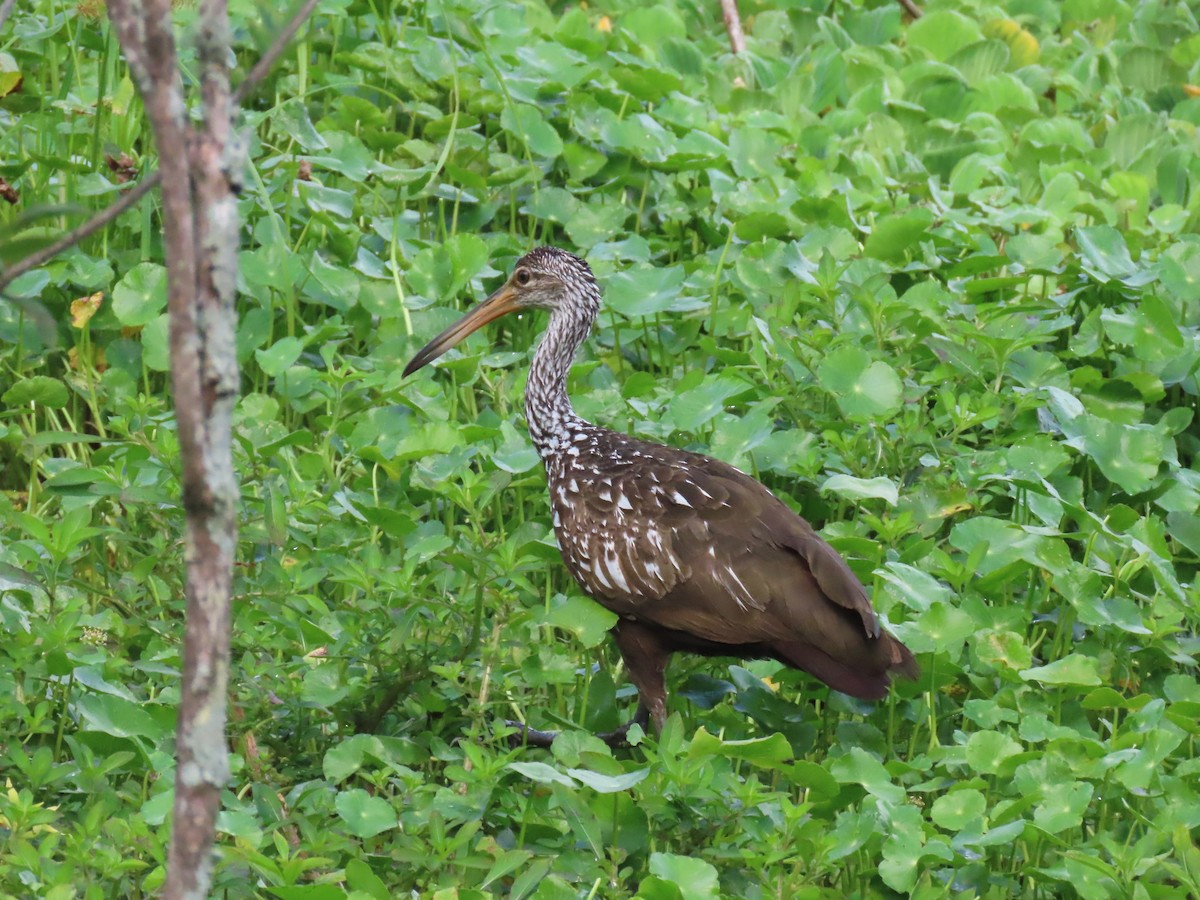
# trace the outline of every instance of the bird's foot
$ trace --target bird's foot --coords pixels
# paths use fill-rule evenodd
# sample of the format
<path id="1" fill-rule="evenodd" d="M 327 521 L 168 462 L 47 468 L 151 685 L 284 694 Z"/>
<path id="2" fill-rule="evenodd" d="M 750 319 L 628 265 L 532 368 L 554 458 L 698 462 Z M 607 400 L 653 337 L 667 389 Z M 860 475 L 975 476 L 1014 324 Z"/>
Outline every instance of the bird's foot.
<path id="1" fill-rule="evenodd" d="M 628 739 L 628 733 L 631 727 L 636 724 L 641 725 L 635 720 L 631 720 L 613 731 L 596 734 L 599 738 L 611 747 L 615 749 L 620 748 L 627 748 L 631 746 Z"/>
<path id="2" fill-rule="evenodd" d="M 550 748 L 560 732 L 538 730 L 516 721 L 506 720 L 504 724 L 515 731 L 507 737 L 512 748 L 529 747 Z M 641 727 L 642 723 L 635 718 L 614 730 L 596 734 L 598 738 L 614 749 L 631 747 L 627 733 L 635 723 Z"/>
<path id="3" fill-rule="evenodd" d="M 545 731 L 532 728 L 522 723 L 511 720 L 506 720 L 504 725 L 514 729 L 514 733 L 508 736 L 509 745 L 515 748 L 526 746 L 550 748 L 553 742 L 560 732 L 556 731 Z"/>

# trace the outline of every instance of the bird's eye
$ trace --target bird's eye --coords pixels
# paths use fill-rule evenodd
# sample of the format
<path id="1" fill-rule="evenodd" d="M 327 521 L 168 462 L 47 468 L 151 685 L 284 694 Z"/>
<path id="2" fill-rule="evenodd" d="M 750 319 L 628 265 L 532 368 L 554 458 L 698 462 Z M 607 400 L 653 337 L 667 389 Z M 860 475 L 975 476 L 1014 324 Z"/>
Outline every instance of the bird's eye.
<path id="1" fill-rule="evenodd" d="M 530 282 L 531 278 L 530 272 L 526 269 L 522 268 L 517 270 L 515 274 L 515 280 L 519 285 L 524 286 Z"/>

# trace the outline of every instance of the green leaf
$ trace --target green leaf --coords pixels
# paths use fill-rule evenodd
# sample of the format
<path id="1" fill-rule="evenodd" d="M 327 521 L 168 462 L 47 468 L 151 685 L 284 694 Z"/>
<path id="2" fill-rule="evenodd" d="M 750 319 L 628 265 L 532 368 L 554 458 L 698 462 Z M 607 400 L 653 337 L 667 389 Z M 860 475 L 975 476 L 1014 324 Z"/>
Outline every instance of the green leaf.
<path id="1" fill-rule="evenodd" d="M 898 489 L 895 482 L 885 476 L 865 479 L 839 473 L 829 477 L 819 488 L 823 491 L 829 491 L 851 500 L 859 500 L 876 498 L 885 500 L 890 506 L 896 506 L 898 502 Z"/>
<path id="2" fill-rule="evenodd" d="M 952 590 L 932 576 L 912 566 L 897 562 L 888 562 L 878 571 L 882 579 L 902 602 L 911 610 L 926 611 L 937 602 L 953 607 L 957 604 L 957 598 Z"/>
<path id="3" fill-rule="evenodd" d="M 294 337 L 282 337 L 265 350 L 255 350 L 255 357 L 264 373 L 271 377 L 275 377 L 290 367 L 296 362 L 304 348 L 303 342 Z"/>
<path id="4" fill-rule="evenodd" d="M 367 748 L 373 735 L 355 735 L 328 749 L 323 757 L 323 773 L 326 779 L 335 783 L 342 781 L 358 770 L 364 763 L 367 758 Z"/>
<path id="5" fill-rule="evenodd" d="M 627 790 L 641 782 L 649 773 L 650 769 L 641 769 L 615 776 L 610 776 L 584 769 L 576 768 L 569 768 L 566 773 L 586 786 L 591 788 L 599 793 L 614 793 Z"/>
<path id="6" fill-rule="evenodd" d="M 99 668 L 91 666 L 79 666 L 74 669 L 73 676 L 75 682 L 97 692 L 111 695 L 122 698 L 130 702 L 136 702 L 136 698 L 130 690 L 122 685 L 112 683 L 105 678 Z"/>
<path id="7" fill-rule="evenodd" d="M 862 420 L 878 418 L 889 419 L 902 408 L 902 384 L 894 370 L 885 362 L 871 360 L 865 350 L 852 346 L 842 348 L 827 355 L 818 368 L 818 377 L 822 386 L 835 397 L 840 408 L 847 417 Z"/>
<path id="8" fill-rule="evenodd" d="M 266 888 L 267 893 L 279 900 L 365 900 L 352 894 L 348 898 L 344 889 L 337 885 L 323 884 L 303 884 L 297 885 Z"/>
<path id="9" fill-rule="evenodd" d="M 347 696 L 350 690 L 339 667 L 331 665 L 320 665 L 305 672 L 301 684 L 301 696 L 305 702 L 320 708 L 328 709 L 335 706 Z"/>
<path id="10" fill-rule="evenodd" d="M 147 368 L 156 371 L 165 372 L 170 370 L 169 334 L 169 315 L 164 313 L 148 323 L 141 332 L 141 338 L 143 349 L 143 361 Z"/>
<path id="11" fill-rule="evenodd" d="M 650 873 L 677 886 L 684 897 L 690 900 L 718 900 L 720 895 L 717 869 L 706 861 L 686 856 L 657 852 L 651 854 L 649 864 Z"/>
<path id="12" fill-rule="evenodd" d="M 339 817 L 345 822 L 350 833 L 357 837 L 366 839 L 398 826 L 398 820 L 395 810 L 384 798 L 372 796 L 364 789 L 352 789 L 338 792 L 334 804 Z"/>
<path id="13" fill-rule="evenodd" d="M 933 212 L 923 207 L 917 207 L 900 214 L 885 215 L 876 221 L 865 243 L 864 251 L 867 256 L 877 259 L 892 261 L 900 261 L 906 252 L 928 234 L 929 228 L 933 221 Z"/>
<path id="14" fill-rule="evenodd" d="M 981 554 L 976 567 L 980 574 L 987 575 L 1012 567 L 1021 562 L 1047 570 L 1056 575 L 1066 575 L 1070 565 L 1070 555 L 1062 539 L 1041 534 L 1042 529 L 1022 527 L 1010 522 L 986 516 L 976 516 L 954 526 L 950 536 L 950 544 L 969 555 Z"/>
<path id="15" fill-rule="evenodd" d="M 7 406 L 20 406 L 31 404 L 49 409 L 61 409 L 67 405 L 70 396 L 66 385 L 58 379 L 48 376 L 38 375 L 19 380 L 0 397 Z"/>
<path id="16" fill-rule="evenodd" d="M 373 900 L 392 900 L 392 895 L 383 879 L 376 875 L 367 863 L 360 859 L 351 859 L 345 866 L 346 884 L 357 894 L 365 895 Z"/>
<path id="17" fill-rule="evenodd" d="M 458 234 L 443 243 L 421 250 L 414 258 L 406 277 L 412 291 L 430 299 L 436 299 L 444 303 L 448 302 L 466 288 L 474 278 L 488 274 L 488 245 L 476 234 Z"/>
<path id="18" fill-rule="evenodd" d="M 784 736 L 778 733 L 762 738 L 728 741 L 711 734 L 703 726 L 695 733 L 688 751 L 688 757 L 714 756 L 745 761 L 764 768 L 777 768 L 794 757 L 794 751 Z"/>
<path id="19" fill-rule="evenodd" d="M 551 766 L 541 762 L 532 761 L 528 762 L 513 762 L 508 764 L 506 768 L 510 769 L 536 782 L 545 784 L 556 783 L 572 789 L 577 788 L 578 784 L 574 779 Z"/>
<path id="20" fill-rule="evenodd" d="M 1075 233 L 1081 252 L 1080 264 L 1085 272 L 1101 283 L 1119 282 L 1131 287 L 1142 286 L 1154 278 L 1153 272 L 1141 268 L 1133 262 L 1123 235 L 1115 228 L 1105 225 L 1078 228 Z"/>
<path id="21" fill-rule="evenodd" d="M 293 140 L 305 151 L 312 152 L 328 149 L 328 144 L 315 128 L 309 115 L 308 109 L 303 99 L 292 97 L 286 100 L 274 110 L 271 116 L 271 123 L 273 127 L 280 130 L 289 138 Z"/>
<path id="22" fill-rule="evenodd" d="M 505 441 L 492 454 L 492 462 L 500 469 L 511 474 L 520 474 L 531 470 L 538 465 L 540 458 L 537 451 L 526 434 L 518 432 L 510 423 L 506 422 L 501 425 L 501 435 Z"/>
<path id="23" fill-rule="evenodd" d="M 80 697 L 74 706 L 80 718 L 82 730 L 101 732 L 116 737 L 142 737 L 157 741 L 167 738 L 171 733 L 169 728 L 152 717 L 137 703 L 109 694 L 94 694 L 89 693 Z"/>
<path id="24" fill-rule="evenodd" d="M 1047 684 L 1081 686 L 1096 686 L 1103 683 L 1099 673 L 1098 661 L 1095 657 L 1074 653 L 1042 666 L 1022 670 L 1018 673 L 1023 680 Z"/>
<path id="25" fill-rule="evenodd" d="M 988 80 L 1004 71 L 1009 61 L 1009 48 L 1005 43 L 993 40 L 983 40 L 963 47 L 947 60 L 948 64 L 958 69 L 967 83 L 976 89 Z"/>
<path id="26" fill-rule="evenodd" d="M 1033 817 L 1035 824 L 1047 831 L 1054 834 L 1079 826 L 1093 796 L 1093 787 L 1089 783 L 1077 781 L 1067 781 L 1048 785 L 1044 790 L 1042 800 L 1035 808 Z"/>
<path id="27" fill-rule="evenodd" d="M 400 772 L 402 766 L 418 764 L 423 760 L 422 752 L 406 739 L 402 738 L 364 734 L 357 734 L 346 738 L 326 751 L 323 761 L 323 773 L 326 779 L 336 783 L 346 779 L 365 766 L 377 767 L 382 764 Z"/>
<path id="28" fill-rule="evenodd" d="M 680 888 L 673 882 L 651 875 L 640 881 L 636 896 L 637 900 L 686 900 Z"/>
<path id="29" fill-rule="evenodd" d="M 792 764 L 788 770 L 790 780 L 796 785 L 808 791 L 810 796 L 818 800 L 826 800 L 831 799 L 837 795 L 839 790 L 837 781 L 826 768 L 814 762 L 799 760 Z"/>
<path id="30" fill-rule="evenodd" d="M 912 891 L 920 874 L 921 860 L 928 855 L 933 855 L 947 861 L 954 858 L 954 852 L 940 839 L 934 838 L 927 843 L 922 813 L 916 808 L 908 804 L 902 804 L 889 811 L 889 832 L 882 848 L 883 859 L 879 866 L 880 878 L 893 890 L 907 893 Z"/>
<path id="31" fill-rule="evenodd" d="M 930 812 L 930 818 L 943 829 L 953 832 L 961 830 L 966 826 L 981 820 L 987 805 L 986 799 L 980 791 L 973 789 L 959 789 L 938 797 L 934 802 Z"/>
<path id="32" fill-rule="evenodd" d="M 1032 661 L 1032 653 L 1023 636 L 1013 631 L 1005 630 L 989 630 L 977 634 L 973 643 L 976 651 L 981 660 L 993 666 L 1015 670 L 1028 668 Z"/>
<path id="33" fill-rule="evenodd" d="M 501 124 L 504 129 L 518 138 L 536 156 L 552 159 L 557 158 L 563 151 L 563 142 L 557 131 L 547 122 L 542 112 L 538 107 L 526 104 L 519 104 L 512 106 L 506 106 L 501 115 Z"/>
<path id="34" fill-rule="evenodd" d="M 627 317 L 651 316 L 671 309 L 682 289 L 684 278 L 683 268 L 676 266 L 656 266 L 640 265 L 615 274 L 609 281 L 606 289 L 605 302 L 608 308 Z"/>
<path id="35" fill-rule="evenodd" d="M 0 53 L 0 98 L 4 98 L 17 89 L 23 82 L 23 75 L 15 59 L 9 53 Z"/>
<path id="36" fill-rule="evenodd" d="M 983 774 L 996 774 L 1000 771 L 1005 760 L 1021 752 L 1023 748 L 1021 744 L 1006 734 L 991 730 L 985 730 L 970 734 L 966 744 L 965 758 L 968 765 L 973 771 Z"/>
<path id="37" fill-rule="evenodd" d="M 533 855 L 530 851 L 522 849 L 512 849 L 501 852 L 479 886 L 484 889 L 499 879 L 513 872 L 525 864 Z"/>
<path id="38" fill-rule="evenodd" d="M 935 602 L 913 622 L 906 635 L 909 648 L 917 653 L 933 652 L 957 655 L 966 639 L 977 630 L 978 624 L 963 610 L 949 603 Z"/>
<path id="39" fill-rule="evenodd" d="M 894 804 L 902 803 L 906 797 L 904 788 L 893 783 L 890 775 L 880 761 L 866 751 L 858 747 L 853 747 L 847 754 L 834 760 L 831 766 L 831 771 L 835 779 L 842 784 L 855 783 L 861 785 L 872 795 L 887 803 Z"/>
<path id="40" fill-rule="evenodd" d="M 355 195 L 350 192 L 325 186 L 315 182 L 297 181 L 297 188 L 300 196 L 310 210 L 317 213 L 325 213 L 334 218 L 349 221 L 354 217 Z"/>
<path id="41" fill-rule="evenodd" d="M 912 23 L 907 30 L 907 40 L 912 46 L 923 50 L 935 59 L 946 60 L 965 46 L 979 41 L 983 36 L 979 26 L 975 21 L 957 12 L 946 10 L 937 10 L 926 14 Z"/>
<path id="42" fill-rule="evenodd" d="M 670 404 L 669 413 L 675 424 L 676 428 L 682 431 L 695 432 L 713 419 L 723 411 L 727 400 L 732 397 L 747 390 L 749 385 L 732 373 L 724 372 L 718 375 L 709 375 L 698 385 L 682 392 L 673 398 Z"/>
<path id="43" fill-rule="evenodd" d="M 130 327 L 140 327 L 148 324 L 162 313 L 167 303 L 167 280 L 165 266 L 144 261 L 128 271 L 113 289 L 113 312 L 122 325 Z"/>
<path id="44" fill-rule="evenodd" d="M 323 304 L 342 313 L 357 305 L 360 288 L 360 276 L 355 272 L 345 267 L 328 262 L 320 252 L 314 251 L 309 261 L 309 277 L 304 283 L 304 296 L 306 300 Z"/>
<path id="45" fill-rule="evenodd" d="M 595 647 L 605 640 L 610 630 L 616 623 L 618 619 L 617 615 L 589 598 L 578 594 L 560 595 L 545 619 L 546 623 L 566 630 L 574 634 L 585 647 Z"/>

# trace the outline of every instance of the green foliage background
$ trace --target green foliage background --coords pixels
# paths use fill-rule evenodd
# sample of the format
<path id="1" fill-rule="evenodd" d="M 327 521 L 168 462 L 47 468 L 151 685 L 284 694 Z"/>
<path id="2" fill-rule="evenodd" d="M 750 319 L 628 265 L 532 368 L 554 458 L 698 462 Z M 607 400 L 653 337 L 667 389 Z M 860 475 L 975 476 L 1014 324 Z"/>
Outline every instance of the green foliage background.
<path id="1" fill-rule="evenodd" d="M 480 897 L 1187 897 L 1200 895 L 1196 565 L 1200 536 L 1195 410 L 1200 359 L 1200 25 L 1187 3 L 937 0 L 914 23 L 893 2 L 743 1 L 750 52 L 730 57 L 715 2 L 565 4 L 330 0 L 244 115 L 248 150 L 238 345 L 244 383 L 237 433 L 244 501 L 229 729 L 237 756 L 220 823 L 219 897 Z M 78 249 L 19 279 L 0 312 L 0 894 L 17 897 L 144 897 L 162 883 L 182 624 L 178 456 L 168 395 L 160 212 L 150 200 Z M 604 635 L 611 618 L 577 592 L 556 557 L 541 472 L 519 415 L 525 364 L 540 321 L 513 321 L 474 339 L 435 370 L 403 383 L 402 362 L 539 241 L 586 254 L 606 287 L 606 312 L 572 379 L 578 410 L 595 421 L 721 457 L 753 471 L 818 525 L 873 588 L 877 606 L 921 660 L 926 678 L 877 705 L 856 703 L 774 663 L 678 659 L 670 672 L 673 718 L 665 733 L 615 755 L 585 732 L 615 726 L 633 703 Z M 86 10 L 44 0 L 19 6 L 0 39 L 0 175 L 21 192 L 17 205 L 0 202 L 0 259 L 10 262 L 75 220 L 53 206 L 101 207 L 118 192 L 119 155 L 143 172 L 155 163 L 151 137 L 110 31 Z M 242 72 L 280 28 L 277 9 L 237 0 L 233 13 Z M 508 750 L 501 719 L 569 729 L 551 752 Z M 95 316 L 72 325 L 71 301 L 103 292 Z"/>

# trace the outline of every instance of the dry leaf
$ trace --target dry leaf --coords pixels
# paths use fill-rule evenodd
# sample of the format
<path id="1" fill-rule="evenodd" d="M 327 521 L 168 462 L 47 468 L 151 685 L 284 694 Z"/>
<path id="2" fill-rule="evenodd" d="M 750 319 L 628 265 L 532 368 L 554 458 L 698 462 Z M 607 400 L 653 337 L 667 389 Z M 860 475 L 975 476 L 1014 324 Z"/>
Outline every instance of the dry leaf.
<path id="1" fill-rule="evenodd" d="M 105 352 L 103 348 L 93 347 L 90 357 L 90 363 L 92 367 L 96 372 L 103 373 L 107 368 Z M 81 368 L 79 347 L 72 347 L 68 349 L 68 364 L 71 369 L 78 372 Z"/>
<path id="2" fill-rule="evenodd" d="M 116 176 L 118 183 L 127 183 L 133 180 L 137 174 L 137 164 L 128 154 L 122 153 L 119 157 L 115 157 L 110 154 L 106 154 L 105 159 L 107 166 Z"/>
<path id="3" fill-rule="evenodd" d="M 70 307 L 71 325 L 75 328 L 83 328 L 99 309 L 103 298 L 103 292 L 98 292 L 86 297 L 77 299 L 71 302 Z"/>

